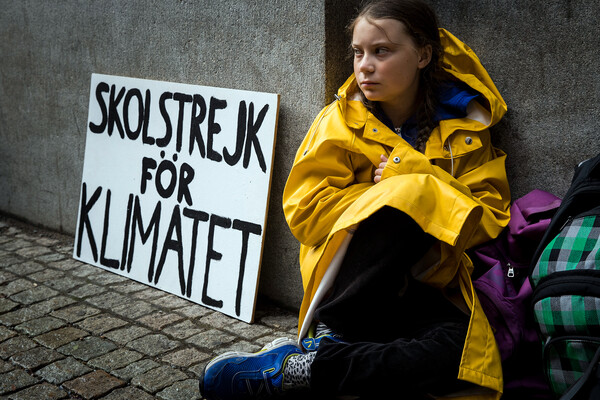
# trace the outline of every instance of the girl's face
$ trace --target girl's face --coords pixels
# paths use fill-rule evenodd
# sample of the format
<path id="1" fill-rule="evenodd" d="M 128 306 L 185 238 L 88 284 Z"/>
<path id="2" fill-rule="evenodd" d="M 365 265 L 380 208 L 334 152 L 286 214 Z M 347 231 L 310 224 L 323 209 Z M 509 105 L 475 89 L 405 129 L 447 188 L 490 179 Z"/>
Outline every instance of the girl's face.
<path id="1" fill-rule="evenodd" d="M 411 36 L 406 33 L 404 24 L 394 19 L 379 19 L 371 22 L 363 17 L 356 21 L 353 33 L 352 44 L 354 55 L 354 72 L 358 85 L 368 100 L 380 102 L 384 111 L 392 120 L 397 119 L 397 115 L 391 115 L 399 113 L 407 119 L 410 115 L 404 115 L 413 112 L 419 86 L 419 70 L 427 66 L 431 58 L 431 50 L 429 46 L 421 49 L 417 48 Z"/>

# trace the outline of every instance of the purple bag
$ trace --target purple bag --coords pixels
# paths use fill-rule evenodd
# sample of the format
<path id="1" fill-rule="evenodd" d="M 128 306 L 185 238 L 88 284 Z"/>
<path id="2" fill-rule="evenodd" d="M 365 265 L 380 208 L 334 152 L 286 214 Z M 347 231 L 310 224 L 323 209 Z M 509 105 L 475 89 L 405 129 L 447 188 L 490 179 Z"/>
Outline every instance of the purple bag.
<path id="1" fill-rule="evenodd" d="M 529 313 L 532 289 L 527 278 L 532 258 L 553 215 L 561 203 L 561 199 L 550 193 L 540 190 L 535 190 L 513 202 L 511 209 L 511 220 L 498 238 L 475 248 L 469 253 L 475 265 L 474 277 L 479 271 L 485 271 L 480 277 L 474 278 L 473 283 L 484 311 L 493 329 L 503 363 L 505 379 L 505 392 L 512 388 L 527 389 L 536 394 L 534 398 L 543 398 L 547 387 L 541 373 L 539 349 L 539 341 L 532 317 Z"/>

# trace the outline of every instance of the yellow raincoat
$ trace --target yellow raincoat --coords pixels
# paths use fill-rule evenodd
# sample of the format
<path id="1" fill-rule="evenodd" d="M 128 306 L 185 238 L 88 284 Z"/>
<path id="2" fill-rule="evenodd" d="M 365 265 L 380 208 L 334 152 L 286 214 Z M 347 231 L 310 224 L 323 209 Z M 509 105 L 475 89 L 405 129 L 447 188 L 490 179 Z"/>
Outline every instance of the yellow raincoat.
<path id="1" fill-rule="evenodd" d="M 413 275 L 422 281 L 445 291 L 450 298 L 453 292 L 471 316 L 458 378 L 478 385 L 484 392 L 477 395 L 477 399 L 498 399 L 503 389 L 501 361 L 492 330 L 475 293 L 470 276 L 473 266 L 464 250 L 496 237 L 509 221 L 510 194 L 505 171 L 505 154 L 491 145 L 489 127 L 497 123 L 506 112 L 506 105 L 489 76 L 471 49 L 447 31 L 440 29 L 440 35 L 445 51 L 443 65 L 448 72 L 480 93 L 485 100 L 470 103 L 466 117 L 441 121 L 431 134 L 424 154 L 420 153 L 368 111 L 356 95 L 359 91 L 353 75 L 338 91 L 338 99 L 322 110 L 313 123 L 298 151 L 283 194 L 284 212 L 291 231 L 301 243 L 300 262 L 305 295 L 300 310 L 299 336 L 305 336 L 315 308 L 335 276 L 335 265 L 339 265 L 352 232 L 356 225 L 384 206 L 394 207 L 409 215 L 425 231 L 439 240 L 435 260 L 413 270 Z M 380 162 L 381 153 L 389 158 L 379 183 L 373 183 L 374 172 Z"/>

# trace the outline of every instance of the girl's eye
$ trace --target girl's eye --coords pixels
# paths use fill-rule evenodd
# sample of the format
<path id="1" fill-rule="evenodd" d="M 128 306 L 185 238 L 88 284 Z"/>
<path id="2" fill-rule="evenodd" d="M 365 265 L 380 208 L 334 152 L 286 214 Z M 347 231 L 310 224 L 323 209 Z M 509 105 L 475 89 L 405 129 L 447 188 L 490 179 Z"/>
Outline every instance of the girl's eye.
<path id="1" fill-rule="evenodd" d="M 355 57 L 358 56 L 362 55 L 362 51 L 360 49 L 354 48 L 352 50 Z"/>
<path id="2" fill-rule="evenodd" d="M 386 48 L 377 48 L 375 52 L 375 53 L 379 55 L 385 54 L 390 51 Z"/>

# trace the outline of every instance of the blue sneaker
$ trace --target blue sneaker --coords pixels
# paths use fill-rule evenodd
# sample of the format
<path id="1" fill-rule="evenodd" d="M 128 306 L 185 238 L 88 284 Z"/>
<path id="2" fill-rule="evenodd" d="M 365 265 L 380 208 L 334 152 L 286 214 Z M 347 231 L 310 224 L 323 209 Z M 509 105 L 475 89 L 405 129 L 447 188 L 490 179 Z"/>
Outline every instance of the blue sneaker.
<path id="1" fill-rule="evenodd" d="M 326 338 L 329 340 L 339 343 L 347 343 L 339 335 L 333 334 L 324 334 L 317 337 L 307 337 L 302 339 L 301 343 L 304 350 L 308 352 L 317 351 L 321 341 Z"/>
<path id="2" fill-rule="evenodd" d="M 256 353 L 232 352 L 225 353 L 217 357 L 207 364 L 199 381 L 200 391 L 203 398 L 210 400 L 227 400 L 258 399 L 264 396 L 283 393 L 283 370 L 289 357 L 303 353 L 294 340 L 286 338 L 279 338 L 266 346 L 260 351 Z"/>
<path id="3" fill-rule="evenodd" d="M 334 342 L 341 343 L 348 343 L 344 341 L 342 336 L 336 333 L 322 323 L 313 324 L 309 329 L 308 337 L 302 339 L 301 344 L 303 349 L 308 352 L 317 351 L 321 341 L 326 338 Z"/>

